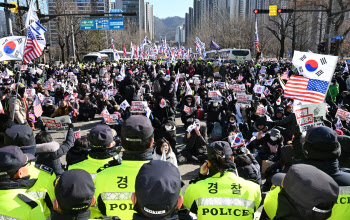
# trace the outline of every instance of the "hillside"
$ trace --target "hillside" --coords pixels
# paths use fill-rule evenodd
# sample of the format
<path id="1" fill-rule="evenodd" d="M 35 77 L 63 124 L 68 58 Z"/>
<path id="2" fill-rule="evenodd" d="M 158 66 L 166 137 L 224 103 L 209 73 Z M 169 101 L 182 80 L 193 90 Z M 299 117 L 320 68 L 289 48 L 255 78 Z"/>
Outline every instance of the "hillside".
<path id="1" fill-rule="evenodd" d="M 159 36 L 162 36 L 163 38 L 166 36 L 167 41 L 170 40 L 175 40 L 176 28 L 177 27 L 184 24 L 185 23 L 185 19 L 177 16 L 175 17 L 170 17 L 162 19 L 158 18 L 159 17 L 154 17 L 155 37 L 156 40 L 159 40 Z"/>

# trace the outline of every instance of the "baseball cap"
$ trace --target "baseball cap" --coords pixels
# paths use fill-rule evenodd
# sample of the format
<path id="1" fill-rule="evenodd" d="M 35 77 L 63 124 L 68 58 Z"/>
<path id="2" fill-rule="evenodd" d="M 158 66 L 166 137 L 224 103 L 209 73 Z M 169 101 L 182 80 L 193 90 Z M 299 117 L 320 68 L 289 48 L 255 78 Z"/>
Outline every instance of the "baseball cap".
<path id="1" fill-rule="evenodd" d="M 222 141 L 218 141 L 211 143 L 207 148 L 208 155 L 208 159 L 211 160 L 213 159 L 213 154 L 214 156 L 215 149 L 220 151 L 224 153 L 225 158 L 227 158 L 231 159 L 231 157 L 233 154 L 232 150 L 228 142 Z"/>
<path id="2" fill-rule="evenodd" d="M 306 209 L 321 213 L 327 213 L 331 211 L 333 206 L 336 202 L 338 197 L 339 192 L 339 188 L 337 183 L 327 174 L 313 166 L 305 164 L 296 164 L 291 167 L 285 175 L 281 173 L 277 174 L 272 177 L 272 182 L 275 186 L 279 186 L 283 187 L 285 191 L 292 200 L 298 204 Z"/>
<path id="3" fill-rule="evenodd" d="M 178 168 L 169 162 L 165 161 L 158 160 L 154 160 L 150 162 L 143 165 L 140 170 L 136 178 L 135 185 L 135 192 L 137 199 L 136 205 L 143 214 L 147 217 L 153 218 L 162 217 L 169 215 L 176 207 L 180 193 L 181 187 L 181 176 Z"/>
<path id="4" fill-rule="evenodd" d="M 26 125 L 14 125 L 7 129 L 6 129 L 5 133 L 4 144 L 7 145 L 12 145 L 21 147 L 26 146 L 30 146 L 35 145 L 35 140 L 32 128 Z"/>
<path id="5" fill-rule="evenodd" d="M 106 125 L 101 125 L 103 124 L 95 126 L 91 129 L 88 137 L 92 147 L 106 147 L 114 140 L 114 136 L 116 135 L 115 131 L 108 126 Z"/>
<path id="6" fill-rule="evenodd" d="M 125 142 L 134 143 L 140 143 L 140 145 L 146 139 L 152 136 L 154 130 L 151 121 L 146 117 L 142 115 L 131 115 L 123 124 L 121 130 L 122 143 L 127 143 Z M 129 150 L 146 150 L 144 149 L 126 149 Z M 124 145 L 123 146 L 125 149 Z"/>
<path id="7" fill-rule="evenodd" d="M 24 154 L 18 146 L 8 146 L 0 148 L 0 176 L 3 175 L 11 175 L 11 176 L 21 168 L 25 166 L 27 162 L 34 160 L 35 157 L 31 154 Z"/>
<path id="8" fill-rule="evenodd" d="M 55 191 L 56 199 L 58 203 L 60 208 L 65 212 L 73 214 L 75 213 L 79 213 L 88 209 L 90 206 L 95 191 L 95 187 L 92 178 L 90 174 L 84 170 L 78 169 L 71 169 L 73 170 L 66 171 L 59 177 L 55 181 L 54 186 L 55 184 Z"/>

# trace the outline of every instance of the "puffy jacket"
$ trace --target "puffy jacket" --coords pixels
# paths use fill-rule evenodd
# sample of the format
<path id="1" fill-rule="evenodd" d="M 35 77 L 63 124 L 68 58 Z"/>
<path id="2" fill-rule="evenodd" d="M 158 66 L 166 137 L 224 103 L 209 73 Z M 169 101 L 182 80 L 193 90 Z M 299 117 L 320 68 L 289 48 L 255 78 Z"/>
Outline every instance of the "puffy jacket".
<path id="1" fill-rule="evenodd" d="M 16 101 L 16 97 L 15 95 L 11 97 L 9 101 L 9 105 L 10 115 L 12 115 L 14 111 L 15 120 L 16 120 L 18 124 L 22 124 L 26 123 L 27 115 L 27 107 L 25 102 L 19 94 L 17 97 L 17 101 Z M 15 104 L 15 100 L 16 102 L 16 106 L 13 104 Z"/>
<path id="2" fill-rule="evenodd" d="M 287 128 L 286 129 L 285 133 L 287 138 L 290 140 L 292 140 L 292 136 L 294 135 L 295 131 L 299 130 L 299 127 L 297 123 L 295 113 L 292 113 L 287 116 L 287 117 L 282 120 L 279 120 L 275 121 L 275 125 L 285 127 L 283 128 Z"/>
<path id="3" fill-rule="evenodd" d="M 62 107 L 61 106 L 58 108 L 57 109 L 51 116 L 52 118 L 58 116 L 62 116 L 67 115 L 74 110 L 69 104 L 66 104 L 66 106 Z"/>
<path id="4" fill-rule="evenodd" d="M 245 155 L 239 155 L 234 157 L 234 162 L 235 162 L 238 174 L 238 175 L 246 180 L 249 180 L 254 182 L 260 185 L 262 184 L 261 179 L 260 167 L 258 163 L 252 154 L 246 154 L 248 155 L 243 154 Z"/>
<path id="5" fill-rule="evenodd" d="M 56 175 L 61 175 L 64 171 L 62 168 L 61 162 L 60 161 L 60 157 L 67 153 L 73 145 L 73 137 L 74 133 L 73 130 L 69 130 L 67 134 L 66 140 L 62 143 L 61 147 L 57 142 L 52 142 L 40 144 L 37 144 L 36 149 L 37 163 L 45 165 L 53 169 Z"/>

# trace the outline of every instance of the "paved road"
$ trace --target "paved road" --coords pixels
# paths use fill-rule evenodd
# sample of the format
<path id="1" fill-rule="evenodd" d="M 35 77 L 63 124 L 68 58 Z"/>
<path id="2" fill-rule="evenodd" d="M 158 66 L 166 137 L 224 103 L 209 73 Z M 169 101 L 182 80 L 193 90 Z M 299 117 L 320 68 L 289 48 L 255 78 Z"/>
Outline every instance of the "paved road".
<path id="1" fill-rule="evenodd" d="M 183 188 L 182 187 L 183 194 L 187 188 L 189 184 L 189 182 L 194 176 L 198 175 L 200 164 L 188 163 L 179 163 L 179 168 L 182 178 L 182 179 L 185 184 Z M 78 122 L 74 123 L 75 128 L 73 129 L 77 130 L 80 129 L 82 137 L 86 137 L 88 134 L 91 128 L 92 128 L 101 122 L 101 116 L 97 116 L 94 121 L 86 122 Z M 185 134 L 185 130 L 181 121 L 180 116 L 179 114 L 178 114 L 175 121 L 177 128 L 177 146 L 175 147 L 179 147 L 183 146 L 182 141 Z M 64 133 L 52 133 L 52 138 L 53 136 L 54 140 L 60 143 L 64 142 Z M 261 210 L 261 207 L 257 213 L 256 212 L 256 216 L 255 220 L 259 218 Z M 65 159 L 65 155 L 61 159 L 62 164 L 66 163 Z M 196 216 L 191 214 L 194 219 L 196 219 Z M 36 130 L 35 132 L 36 134 L 40 131 Z M 204 125 L 204 122 L 201 123 Z"/>

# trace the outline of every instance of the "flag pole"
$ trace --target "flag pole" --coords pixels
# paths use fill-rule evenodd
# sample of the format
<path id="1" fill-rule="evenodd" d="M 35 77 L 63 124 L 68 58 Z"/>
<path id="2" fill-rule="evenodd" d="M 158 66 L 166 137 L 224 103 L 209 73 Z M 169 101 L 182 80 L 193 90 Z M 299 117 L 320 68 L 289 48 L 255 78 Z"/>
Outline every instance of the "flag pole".
<path id="1" fill-rule="evenodd" d="M 12 116 L 12 121 L 14 121 L 15 113 L 16 104 L 17 100 L 18 93 L 18 89 L 21 76 L 21 71 L 20 69 L 19 74 L 17 85 L 16 88 L 17 86 L 16 91 L 16 93 L 14 105 Z M 22 61 L 23 63 L 23 60 Z"/>

